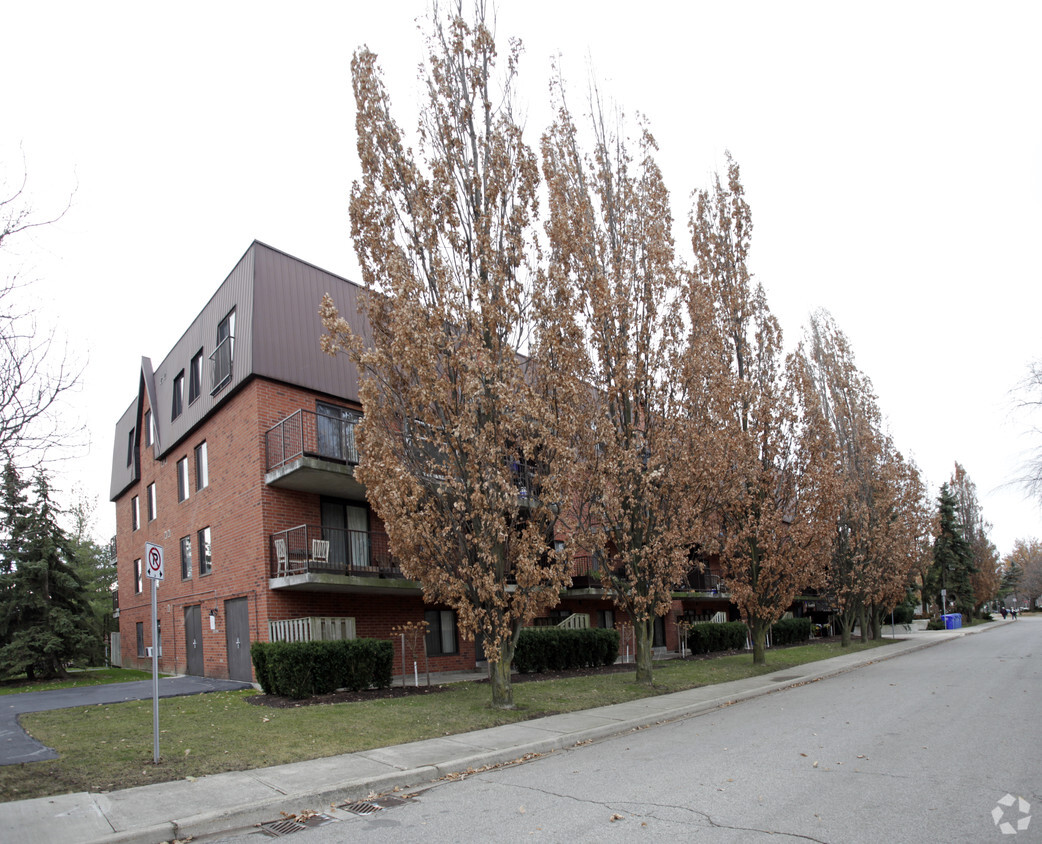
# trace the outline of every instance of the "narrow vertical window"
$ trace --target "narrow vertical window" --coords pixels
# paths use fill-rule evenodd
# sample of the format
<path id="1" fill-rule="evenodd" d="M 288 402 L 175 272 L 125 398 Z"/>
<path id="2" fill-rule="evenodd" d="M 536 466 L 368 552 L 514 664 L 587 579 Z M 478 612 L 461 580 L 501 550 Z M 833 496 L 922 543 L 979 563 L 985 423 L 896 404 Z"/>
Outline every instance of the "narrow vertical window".
<path id="1" fill-rule="evenodd" d="M 192 557 L 191 536 L 185 536 L 180 541 L 181 571 L 182 575 L 182 579 L 190 579 L 192 576 Z"/>
<path id="2" fill-rule="evenodd" d="M 177 419 L 181 414 L 183 410 L 184 388 L 184 370 L 181 370 L 174 379 L 173 384 L 172 403 L 171 420 Z"/>
<path id="3" fill-rule="evenodd" d="M 202 348 L 192 357 L 189 372 L 189 404 L 192 404 L 199 396 L 201 392 L 202 362 Z"/>
<path id="4" fill-rule="evenodd" d="M 133 465 L 134 452 L 135 448 L 135 429 L 131 428 L 128 437 L 127 460 L 127 465 L 128 467 Z"/>
<path id="5" fill-rule="evenodd" d="M 135 531 L 139 529 L 140 525 L 140 515 L 139 500 L 138 496 L 134 496 L 131 501 L 132 530 Z"/>
<path id="6" fill-rule="evenodd" d="M 143 431 L 145 439 L 145 447 L 153 445 L 153 430 L 151 410 L 146 410 L 144 414 L 143 425 Z"/>
<path id="7" fill-rule="evenodd" d="M 196 491 L 200 490 L 208 486 L 208 464 L 207 443 L 204 441 L 195 447 L 196 481 Z"/>
<path id="8" fill-rule="evenodd" d="M 234 308 L 218 325 L 216 341 L 217 345 L 210 357 L 212 365 L 212 386 L 211 393 L 215 393 L 232 379 L 233 366 L 235 329 L 235 313 Z"/>
<path id="9" fill-rule="evenodd" d="M 208 575 L 212 569 L 211 542 L 211 532 L 210 527 L 206 527 L 198 531 L 199 561 L 199 576 Z"/>
<path id="10" fill-rule="evenodd" d="M 189 470 L 187 456 L 177 461 L 177 475 L 178 501 L 181 502 L 185 500 L 189 497 Z"/>
<path id="11" fill-rule="evenodd" d="M 147 486 L 147 507 L 148 521 L 154 521 L 157 517 L 157 508 L 156 487 L 154 482 Z"/>
<path id="12" fill-rule="evenodd" d="M 142 560 L 139 558 L 134 560 L 134 589 L 135 593 L 141 593 L 143 588 L 143 579 Z"/>
<path id="13" fill-rule="evenodd" d="M 135 626 L 136 633 L 137 655 L 139 657 L 145 657 L 144 623 L 142 622 L 137 622 Z"/>

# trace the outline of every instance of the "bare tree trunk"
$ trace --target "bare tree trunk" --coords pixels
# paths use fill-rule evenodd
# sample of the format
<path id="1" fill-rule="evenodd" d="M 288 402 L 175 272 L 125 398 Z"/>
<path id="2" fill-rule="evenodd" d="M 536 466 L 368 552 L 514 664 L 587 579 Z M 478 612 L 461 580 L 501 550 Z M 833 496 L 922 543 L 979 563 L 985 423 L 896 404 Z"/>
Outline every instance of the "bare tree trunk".
<path id="1" fill-rule="evenodd" d="M 513 709 L 514 707 L 511 677 L 511 660 L 506 658 L 505 654 L 499 661 L 489 663 L 492 688 L 492 707 L 502 709 Z"/>
<path id="2" fill-rule="evenodd" d="M 636 683 L 649 686 L 653 685 L 653 632 L 654 618 L 650 617 L 641 621 L 635 621 L 633 625 L 636 669 Z"/>
<path id="3" fill-rule="evenodd" d="M 856 616 L 856 611 L 852 609 L 843 610 L 839 615 L 839 620 L 841 632 L 841 647 L 850 647 L 852 640 L 852 632 Z"/>
<path id="4" fill-rule="evenodd" d="M 866 608 L 863 604 L 859 609 L 860 642 L 867 643 L 869 640 L 869 623 L 867 606 Z"/>
<path id="5" fill-rule="evenodd" d="M 751 619 L 748 623 L 752 645 L 754 665 L 766 665 L 766 649 L 765 642 L 768 625 L 766 621 L 762 619 Z"/>
<path id="6" fill-rule="evenodd" d="M 502 709 L 515 709 L 513 694 L 511 673 L 513 657 L 521 629 L 521 624 L 518 620 L 513 626 L 512 634 L 501 644 L 499 661 L 489 662 L 490 679 L 492 687 L 492 707 Z"/>

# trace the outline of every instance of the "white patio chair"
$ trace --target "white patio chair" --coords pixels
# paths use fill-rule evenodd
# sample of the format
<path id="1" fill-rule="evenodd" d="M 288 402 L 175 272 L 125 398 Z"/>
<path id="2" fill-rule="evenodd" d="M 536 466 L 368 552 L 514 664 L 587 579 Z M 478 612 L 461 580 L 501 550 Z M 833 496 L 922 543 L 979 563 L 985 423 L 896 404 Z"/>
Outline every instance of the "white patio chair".
<path id="1" fill-rule="evenodd" d="M 329 550 L 330 542 L 326 540 L 313 539 L 312 542 L 312 560 L 317 564 L 322 565 L 326 565 L 328 561 Z"/>
<path id="2" fill-rule="evenodd" d="M 288 555 L 287 542 L 285 538 L 277 538 L 274 540 L 277 562 L 277 576 L 284 576 L 288 575 Z"/>

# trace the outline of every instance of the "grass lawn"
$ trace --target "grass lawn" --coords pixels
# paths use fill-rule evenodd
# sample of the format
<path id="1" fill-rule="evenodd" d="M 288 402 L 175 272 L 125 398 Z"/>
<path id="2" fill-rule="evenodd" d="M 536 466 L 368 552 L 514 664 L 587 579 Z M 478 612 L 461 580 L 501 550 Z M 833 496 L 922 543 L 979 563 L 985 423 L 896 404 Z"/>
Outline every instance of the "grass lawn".
<path id="1" fill-rule="evenodd" d="M 515 711 L 502 711 L 489 708 L 490 692 L 487 683 L 461 682 L 444 692 L 403 698 L 281 709 L 250 705 L 245 700 L 253 691 L 214 693 L 159 700 L 160 763 L 152 763 L 152 700 L 27 714 L 20 721 L 30 734 L 59 753 L 61 759 L 0 767 L 0 802 L 78 791 L 104 791 L 228 771 L 249 769 L 346 753 L 446 735 L 750 677 L 892 642 L 885 639 L 844 649 L 832 642 L 770 650 L 764 667 L 754 667 L 749 654 L 656 663 L 654 689 L 637 686 L 630 672 L 514 684 Z"/>
<path id="2" fill-rule="evenodd" d="M 67 678 L 35 682 L 30 682 L 24 675 L 0 683 L 0 695 L 35 692 L 71 687 L 98 685 L 151 679 L 151 672 L 132 669 L 110 668 L 72 670 Z"/>

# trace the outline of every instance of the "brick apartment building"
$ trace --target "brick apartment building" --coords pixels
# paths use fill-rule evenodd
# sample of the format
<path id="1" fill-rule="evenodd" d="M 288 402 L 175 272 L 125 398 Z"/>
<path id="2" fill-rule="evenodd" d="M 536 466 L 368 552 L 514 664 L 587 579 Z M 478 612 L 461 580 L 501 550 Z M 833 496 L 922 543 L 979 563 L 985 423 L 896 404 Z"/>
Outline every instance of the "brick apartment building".
<path id="1" fill-rule="evenodd" d="M 391 639 L 395 624 L 426 619 L 431 627 L 426 644 L 432 671 L 474 668 L 481 648 L 459 634 L 453 610 L 424 604 L 419 583 L 404 578 L 389 552 L 386 534 L 353 473 L 358 460 L 353 433 L 361 414 L 357 372 L 345 357 L 330 358 L 320 351 L 319 301 L 327 291 L 354 329 L 361 331 L 357 285 L 255 241 L 167 356 L 156 366 L 143 357 L 136 396 L 116 425 L 110 493 L 117 510 L 119 652 L 122 666 L 147 667 L 151 636 L 150 586 L 143 569 L 146 542 L 163 546 L 165 578 L 158 586 L 159 668 L 166 672 L 252 680 L 251 642 L 360 636 Z M 730 607 L 714 573 L 694 574 L 655 631 L 658 647 L 677 648 L 677 619 L 708 618 Z M 577 559 L 574 582 L 546 623 L 577 615 L 592 626 L 614 626 L 620 621 L 590 570 L 590 559 Z M 395 672 L 401 671 L 401 653 L 395 647 Z"/>

